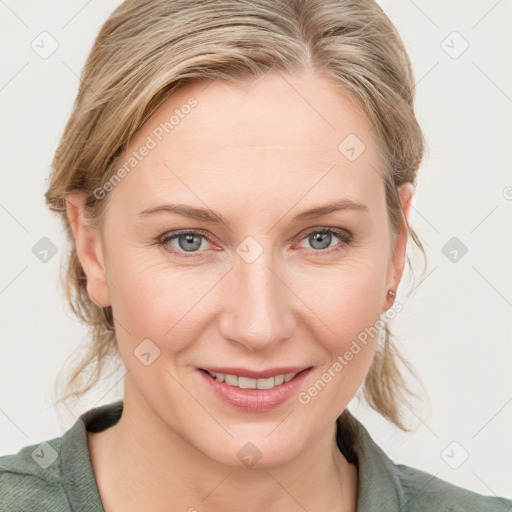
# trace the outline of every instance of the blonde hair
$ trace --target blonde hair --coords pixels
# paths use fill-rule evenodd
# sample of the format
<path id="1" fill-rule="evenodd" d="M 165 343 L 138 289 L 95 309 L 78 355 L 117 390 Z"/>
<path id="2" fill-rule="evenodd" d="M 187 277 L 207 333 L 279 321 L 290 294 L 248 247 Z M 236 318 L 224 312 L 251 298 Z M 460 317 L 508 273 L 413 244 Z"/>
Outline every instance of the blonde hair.
<path id="1" fill-rule="evenodd" d="M 373 125 L 382 156 L 388 213 L 392 232 L 396 234 L 403 221 L 410 236 L 424 254 L 422 244 L 404 216 L 396 188 L 407 181 L 416 184 L 417 171 L 423 156 L 424 138 L 414 113 L 414 83 L 412 66 L 398 32 L 380 7 L 372 0 L 204 0 L 200 2 L 185 0 L 126 0 L 112 13 L 100 30 L 83 69 L 78 94 L 53 161 L 49 185 L 45 196 L 48 207 L 59 214 L 67 229 L 69 252 L 61 278 L 67 300 L 74 314 L 89 327 L 90 341 L 81 357 L 74 363 L 65 383 L 66 391 L 57 402 L 80 398 L 91 389 L 102 375 L 107 360 L 119 360 L 111 306 L 102 308 L 91 301 L 86 289 L 86 276 L 78 259 L 66 213 L 66 194 L 77 189 L 87 195 L 88 217 L 100 225 L 107 201 L 96 198 L 94 191 L 113 176 L 116 161 L 135 133 L 155 110 L 176 90 L 196 80 L 221 80 L 236 84 L 260 77 L 271 71 L 294 72 L 311 69 L 332 79 L 342 90 L 356 99 Z M 400 370 L 412 368 L 397 351 L 386 324 L 384 342 L 378 346 L 363 388 L 363 395 L 370 406 L 404 431 L 400 403 L 412 395 Z"/>

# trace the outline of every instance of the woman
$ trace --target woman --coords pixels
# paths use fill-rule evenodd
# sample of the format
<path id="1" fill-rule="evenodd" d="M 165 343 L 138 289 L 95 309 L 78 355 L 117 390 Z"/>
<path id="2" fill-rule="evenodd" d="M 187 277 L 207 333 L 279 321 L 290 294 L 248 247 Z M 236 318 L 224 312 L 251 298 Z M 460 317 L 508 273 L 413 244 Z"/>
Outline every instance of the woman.
<path id="1" fill-rule="evenodd" d="M 133 0 L 124 2 L 103 25 L 86 64 L 77 99 L 56 156 L 46 200 L 64 219 L 71 246 L 66 283 L 72 308 L 91 329 L 91 350 L 72 375 L 68 396 L 81 396 L 93 383 L 74 389 L 91 362 L 99 369 L 110 356 L 119 356 L 126 369 L 123 400 L 86 411 L 63 436 L 0 458 L 0 510 L 106 510 L 260 511 L 511 510 L 512 502 L 503 498 L 480 496 L 410 467 L 393 464 L 346 407 L 362 385 L 369 404 L 394 424 L 403 428 L 399 405 L 408 395 L 386 324 L 402 306 L 394 300 L 403 273 L 408 235 L 422 248 L 407 219 L 424 142 L 413 108 L 413 80 L 410 62 L 394 27 L 375 2 L 310 0 L 202 1 Z"/>

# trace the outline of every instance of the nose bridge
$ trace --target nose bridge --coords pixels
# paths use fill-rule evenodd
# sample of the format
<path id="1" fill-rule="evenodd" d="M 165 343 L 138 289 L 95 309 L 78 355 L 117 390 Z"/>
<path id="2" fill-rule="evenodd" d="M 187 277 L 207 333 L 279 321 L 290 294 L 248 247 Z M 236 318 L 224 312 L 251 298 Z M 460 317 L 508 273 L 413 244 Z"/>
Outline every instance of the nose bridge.
<path id="1" fill-rule="evenodd" d="M 247 255 L 256 249 L 249 245 L 249 251 L 243 252 L 244 246 L 242 242 L 237 252 L 241 251 L 242 256 L 235 258 L 234 268 L 230 278 L 231 299 L 228 303 L 228 309 L 224 311 L 223 333 L 224 337 L 238 342 L 253 350 L 262 350 L 291 336 L 293 329 L 293 312 L 289 301 L 291 293 L 279 277 L 279 273 L 275 268 L 275 261 L 270 251 L 261 251 L 254 260 Z"/>

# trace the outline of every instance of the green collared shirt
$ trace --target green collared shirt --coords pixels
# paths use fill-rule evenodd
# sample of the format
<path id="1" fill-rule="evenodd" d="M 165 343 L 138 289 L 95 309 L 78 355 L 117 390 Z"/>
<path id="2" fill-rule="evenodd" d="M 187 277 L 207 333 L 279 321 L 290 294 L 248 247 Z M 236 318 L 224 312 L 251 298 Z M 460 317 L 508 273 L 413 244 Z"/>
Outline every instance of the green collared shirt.
<path id="1" fill-rule="evenodd" d="M 104 512 L 90 461 L 86 431 L 101 431 L 115 424 L 120 418 L 124 403 L 120 400 L 109 404 L 91 409 L 80 416 L 71 428 L 60 437 L 22 448 L 18 453 L 0 457 L 0 512 Z M 346 458 L 358 465 L 359 481 L 357 512 L 364 512 L 470 512 L 512 512 L 512 501 L 504 498 L 484 496 L 451 484 L 427 473 L 411 467 L 393 463 L 372 439 L 361 423 L 346 410 L 343 414 L 337 430 L 337 444 Z"/>

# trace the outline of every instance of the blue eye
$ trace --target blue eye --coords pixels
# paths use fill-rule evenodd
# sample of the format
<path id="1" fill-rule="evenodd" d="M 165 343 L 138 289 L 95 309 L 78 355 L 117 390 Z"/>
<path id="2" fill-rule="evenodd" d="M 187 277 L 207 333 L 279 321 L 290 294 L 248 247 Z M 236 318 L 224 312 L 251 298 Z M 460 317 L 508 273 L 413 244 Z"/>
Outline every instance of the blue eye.
<path id="1" fill-rule="evenodd" d="M 341 249 L 352 242 L 352 235 L 347 231 L 336 228 L 331 228 L 325 227 L 323 228 L 316 228 L 308 231 L 303 237 L 301 241 L 307 240 L 312 248 L 317 252 L 322 253 L 320 252 L 331 253 Z M 341 241 L 341 244 L 336 245 L 333 247 L 330 246 L 333 239 L 333 235 Z"/>
<path id="2" fill-rule="evenodd" d="M 160 239 L 158 243 L 177 255 L 185 257 L 191 257 L 187 253 L 194 253 L 203 245 L 203 241 L 208 239 L 201 233 L 197 231 L 183 231 L 172 234 L 167 234 L 162 238 Z M 175 240 L 178 241 L 178 251 L 175 246 L 171 246 L 174 249 L 169 249 L 170 243 Z"/>
<path id="3" fill-rule="evenodd" d="M 200 257 L 204 251 L 198 251 L 203 247 L 205 239 L 209 243 L 208 237 L 201 231 L 184 230 L 186 231 L 170 232 L 165 234 L 158 240 L 158 244 L 162 246 L 170 252 L 180 257 Z M 346 230 L 335 228 L 324 227 L 322 228 L 315 228 L 310 230 L 300 238 L 300 242 L 307 240 L 313 253 L 320 254 L 324 253 L 329 254 L 342 249 L 352 242 L 352 235 Z M 333 242 L 333 236 L 341 242 L 331 247 L 331 242 Z M 177 246 L 171 243 L 177 240 Z"/>

